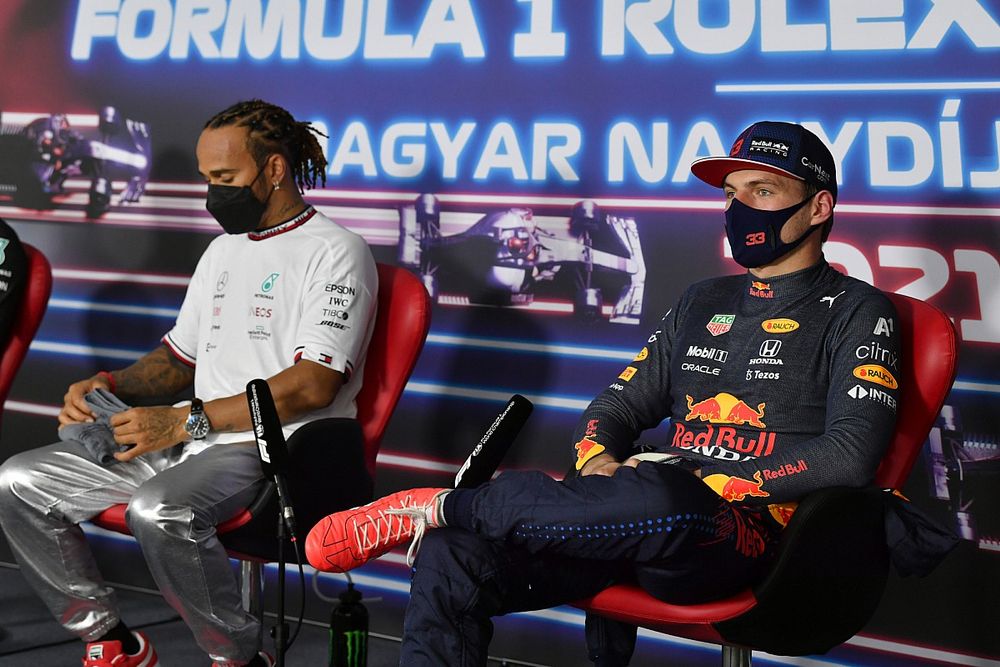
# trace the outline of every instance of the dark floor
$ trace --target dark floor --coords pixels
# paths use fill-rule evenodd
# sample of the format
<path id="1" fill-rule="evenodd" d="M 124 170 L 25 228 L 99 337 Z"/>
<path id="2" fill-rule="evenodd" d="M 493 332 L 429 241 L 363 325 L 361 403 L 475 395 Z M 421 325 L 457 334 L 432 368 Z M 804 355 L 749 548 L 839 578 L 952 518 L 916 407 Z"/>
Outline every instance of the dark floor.
<path id="1" fill-rule="evenodd" d="M 81 642 L 61 628 L 51 617 L 46 609 L 25 583 L 18 569 L 0 563 L 0 589 L 3 593 L 3 603 L 0 608 L 0 663 L 5 667 L 59 667 L 79 664 L 83 654 Z M 196 645 L 189 631 L 173 610 L 156 593 L 138 590 L 124 590 L 118 587 L 123 616 L 129 619 L 131 627 L 144 631 L 155 646 L 163 667 L 209 666 L 211 662 Z M 327 628 L 311 625 L 303 625 L 299 638 L 286 657 L 288 667 L 311 667 L 327 664 Z M 398 638 L 369 637 L 369 667 L 397 666 L 399 655 Z"/>
<path id="2" fill-rule="evenodd" d="M 22 577 L 18 567 L 0 558 L 0 667 L 67 667 L 80 664 L 84 645 L 55 622 Z M 512 615 L 498 619 L 492 650 L 507 657 L 488 660 L 487 667 L 581 667 L 590 663 L 585 659 L 579 613 L 561 607 L 541 615 Z M 156 590 L 116 584 L 122 616 L 132 628 L 144 631 L 156 648 L 162 667 L 208 667 L 211 661 L 196 645 L 190 632 Z M 918 647 L 897 647 L 891 651 L 842 646 L 823 657 L 786 658 L 755 653 L 754 665 L 795 665 L 799 667 L 889 667 L 939 664 L 1000 665 L 998 661 L 965 656 L 954 662 L 945 657 L 927 655 Z M 689 667 L 716 667 L 721 663 L 717 647 L 642 631 L 632 665 L 639 667 L 668 664 Z M 382 597 L 365 598 L 372 620 L 380 628 L 400 628 L 405 596 L 393 591 L 399 584 L 377 572 L 356 578 L 366 591 Z M 294 646 L 286 656 L 287 667 L 322 667 L 328 664 L 326 624 L 307 620 Z M 399 637 L 373 632 L 369 637 L 369 667 L 387 667 L 399 664 Z M 311 619 L 325 618 L 331 608 L 326 604 L 323 614 L 310 610 Z M 268 637 L 264 648 L 273 652 L 273 645 Z M 274 623 L 273 616 L 265 619 L 268 628 Z M 116 571 L 110 561 L 104 571 Z M 297 606 L 286 613 L 298 615 Z"/>
<path id="3" fill-rule="evenodd" d="M 4 667 L 64 667 L 80 664 L 83 654 L 83 644 L 54 621 L 43 604 L 26 583 L 16 565 L 0 561 L 0 663 Z M 208 667 L 212 662 L 195 643 L 190 631 L 156 591 L 116 584 L 122 616 L 128 619 L 131 628 L 144 631 L 156 649 L 162 667 Z M 328 631 L 325 625 L 306 620 L 294 645 L 286 655 L 287 667 L 321 667 L 328 664 Z M 368 667 L 395 667 L 399 661 L 399 638 L 376 633 L 369 636 Z M 541 665 L 509 659 L 491 660 L 487 667 L 515 666 L 528 667 L 546 667 Z M 265 649 L 274 654 L 272 640 L 265 638 Z M 273 614 L 266 617 L 267 628 L 274 624 Z"/>

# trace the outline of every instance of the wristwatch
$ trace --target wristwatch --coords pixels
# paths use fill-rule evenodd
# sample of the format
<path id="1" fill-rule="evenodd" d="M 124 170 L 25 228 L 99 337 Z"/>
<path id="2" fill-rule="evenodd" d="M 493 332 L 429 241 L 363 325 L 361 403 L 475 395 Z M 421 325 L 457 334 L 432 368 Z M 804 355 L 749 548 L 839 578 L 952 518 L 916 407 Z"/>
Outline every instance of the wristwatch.
<path id="1" fill-rule="evenodd" d="M 195 397 L 191 402 L 190 411 L 189 415 L 184 425 L 184 429 L 193 440 L 202 440 L 208 435 L 211 429 L 210 421 L 204 411 L 203 401 Z"/>

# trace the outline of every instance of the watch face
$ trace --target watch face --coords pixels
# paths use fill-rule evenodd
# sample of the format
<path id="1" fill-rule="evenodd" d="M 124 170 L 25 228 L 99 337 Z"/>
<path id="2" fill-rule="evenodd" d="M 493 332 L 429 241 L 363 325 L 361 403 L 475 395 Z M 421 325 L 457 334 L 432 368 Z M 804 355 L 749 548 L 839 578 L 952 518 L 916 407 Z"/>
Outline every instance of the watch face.
<path id="1" fill-rule="evenodd" d="M 210 429 L 210 425 L 208 419 L 203 412 L 193 412 L 189 416 L 185 424 L 185 429 L 192 438 L 197 439 L 202 439 L 206 437 Z"/>

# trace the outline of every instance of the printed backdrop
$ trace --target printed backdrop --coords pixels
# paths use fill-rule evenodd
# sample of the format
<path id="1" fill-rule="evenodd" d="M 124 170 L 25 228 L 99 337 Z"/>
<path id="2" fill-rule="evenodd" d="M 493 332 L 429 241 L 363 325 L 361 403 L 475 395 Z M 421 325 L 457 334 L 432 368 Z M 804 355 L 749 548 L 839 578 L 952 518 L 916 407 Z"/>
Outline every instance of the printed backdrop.
<path id="1" fill-rule="evenodd" d="M 843 664 L 912 664 L 914 657 L 966 664 L 999 664 L 996 601 L 1000 595 L 1000 368 L 1000 115 L 1000 4 L 992 0 L 829 0 L 806 3 L 766 0 L 91 0 L 48 4 L 14 0 L 0 6 L 0 214 L 54 263 L 55 285 L 48 313 L 4 411 L 3 456 L 54 440 L 54 418 L 67 384 L 101 369 L 125 365 L 153 347 L 171 325 L 198 257 L 219 228 L 206 212 L 192 148 L 206 118 L 240 98 L 265 97 L 324 130 L 329 167 L 326 187 L 306 194 L 311 203 L 369 240 L 378 261 L 401 264 L 420 276 L 436 300 L 431 333 L 380 454 L 379 490 L 446 484 L 510 393 L 527 395 L 537 410 L 504 465 L 563 474 L 571 460 L 570 429 L 589 399 L 617 376 L 684 288 L 695 280 L 737 271 L 724 240 L 721 194 L 689 175 L 695 158 L 725 152 L 741 128 L 758 119 L 800 121 L 829 143 L 837 161 L 841 197 L 826 257 L 839 268 L 880 288 L 925 299 L 951 315 L 962 343 L 958 379 L 905 492 L 965 538 L 955 554 L 927 580 L 892 580 L 880 610 L 863 634 L 832 655 Z M 493 653 L 540 664 L 568 664 L 566 655 L 580 655 L 580 614 L 568 609 L 513 617 L 499 630 Z M 400 557 L 392 556 L 364 570 L 360 582 L 386 600 L 375 613 L 375 629 L 397 635 L 408 575 Z M 666 639 L 643 638 L 640 656 L 701 650 Z M 662 428 L 643 437 L 651 445 L 664 438 Z M 128 551 L 132 545 L 112 540 L 104 548 Z"/>

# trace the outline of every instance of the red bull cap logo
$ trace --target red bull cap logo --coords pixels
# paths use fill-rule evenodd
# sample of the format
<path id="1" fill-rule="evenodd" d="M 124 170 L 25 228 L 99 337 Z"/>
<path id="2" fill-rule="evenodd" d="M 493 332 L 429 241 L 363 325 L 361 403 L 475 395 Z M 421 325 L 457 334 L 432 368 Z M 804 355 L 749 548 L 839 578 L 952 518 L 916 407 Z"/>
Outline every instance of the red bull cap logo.
<path id="1" fill-rule="evenodd" d="M 724 424 L 747 425 L 762 429 L 766 427 L 763 421 L 765 404 L 760 402 L 755 410 L 742 400 L 725 391 L 709 398 L 695 402 L 690 395 L 686 395 L 688 413 L 685 417 L 685 421 L 698 420 L 715 424 Z"/>
<path id="2" fill-rule="evenodd" d="M 773 334 L 784 334 L 798 329 L 800 325 L 797 321 L 787 318 L 768 319 L 761 323 L 761 328 L 766 332 Z"/>
<path id="3" fill-rule="evenodd" d="M 899 386 L 893 375 L 885 368 L 879 365 L 867 364 L 855 368 L 853 372 L 854 376 L 865 381 L 875 383 L 891 389 L 895 389 Z"/>
<path id="4" fill-rule="evenodd" d="M 722 335 L 730 330 L 735 319 L 735 315 L 729 314 L 715 314 L 706 326 L 709 332 L 714 336 Z"/>

